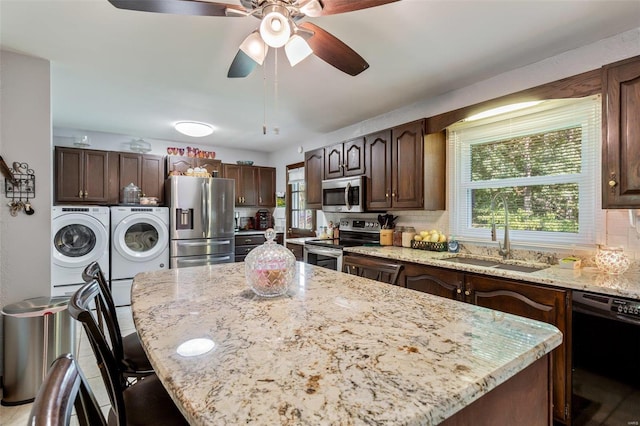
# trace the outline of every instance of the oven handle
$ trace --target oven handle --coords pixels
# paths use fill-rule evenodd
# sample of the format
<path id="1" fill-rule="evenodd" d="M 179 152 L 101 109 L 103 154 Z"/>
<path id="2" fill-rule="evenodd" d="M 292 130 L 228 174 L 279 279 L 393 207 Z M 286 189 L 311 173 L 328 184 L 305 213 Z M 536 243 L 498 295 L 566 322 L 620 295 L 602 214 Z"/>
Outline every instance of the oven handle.
<path id="1" fill-rule="evenodd" d="M 352 206 L 349 203 L 349 192 L 351 188 L 351 183 L 347 183 L 347 184 L 345 188 L 344 198 L 345 200 L 345 205 L 347 210 L 351 210 Z"/>
<path id="2" fill-rule="evenodd" d="M 337 250 L 321 248 L 307 246 L 305 245 L 304 249 L 309 253 L 322 255 L 330 257 L 334 257 L 336 258 L 342 256 L 342 250 Z"/>

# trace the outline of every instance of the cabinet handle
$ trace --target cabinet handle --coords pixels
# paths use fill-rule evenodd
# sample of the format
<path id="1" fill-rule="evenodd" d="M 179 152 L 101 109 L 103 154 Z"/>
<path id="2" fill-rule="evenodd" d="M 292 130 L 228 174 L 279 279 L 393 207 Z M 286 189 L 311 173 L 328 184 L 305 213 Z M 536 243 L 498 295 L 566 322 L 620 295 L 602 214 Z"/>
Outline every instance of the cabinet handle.
<path id="1" fill-rule="evenodd" d="M 83 198 L 83 192 L 84 191 L 80 190 L 78 196 L 79 198 Z"/>
<path id="2" fill-rule="evenodd" d="M 470 296 L 471 292 L 469 290 L 465 290 L 465 292 L 464 292 L 466 296 Z"/>
<path id="3" fill-rule="evenodd" d="M 612 193 L 615 193 L 615 187 L 617 186 L 616 175 L 615 173 L 611 173 L 610 175 L 610 179 L 608 183 Z"/>
<path id="4" fill-rule="evenodd" d="M 246 244 L 250 244 L 252 241 L 251 239 L 247 239 L 243 242 Z"/>
<path id="5" fill-rule="evenodd" d="M 87 198 L 88 196 L 88 191 L 84 191 L 84 198 Z"/>
<path id="6" fill-rule="evenodd" d="M 462 292 L 463 291 L 459 288 L 457 288 L 456 292 L 458 293 L 456 294 L 461 294 Z"/>
<path id="7" fill-rule="evenodd" d="M 262 204 L 262 197 L 259 197 L 259 203 Z"/>
<path id="8" fill-rule="evenodd" d="M 389 198 L 389 194 L 387 191 L 385 194 L 385 198 Z"/>

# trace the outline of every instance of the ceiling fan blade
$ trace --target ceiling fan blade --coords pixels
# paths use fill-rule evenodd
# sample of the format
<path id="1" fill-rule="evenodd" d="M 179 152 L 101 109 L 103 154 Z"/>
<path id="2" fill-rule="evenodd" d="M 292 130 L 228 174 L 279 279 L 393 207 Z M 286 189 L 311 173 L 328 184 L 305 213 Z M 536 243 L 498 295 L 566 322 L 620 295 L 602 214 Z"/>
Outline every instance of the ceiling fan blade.
<path id="1" fill-rule="evenodd" d="M 323 6 L 321 14 L 322 16 L 349 12 L 363 9 L 370 8 L 395 2 L 400 0 L 322 0 Z"/>
<path id="2" fill-rule="evenodd" d="M 232 4 L 216 3 L 194 0 L 107 0 L 114 6 L 120 9 L 149 12 L 199 16 L 227 16 L 226 9 L 234 9 L 245 13 L 245 9 L 237 5 Z M 228 16 L 244 16 L 241 14 L 231 14 Z"/>
<path id="3" fill-rule="evenodd" d="M 229 69 L 227 77 L 230 78 L 243 78 L 248 76 L 256 67 L 257 63 L 242 51 L 239 49 Z"/>
<path id="4" fill-rule="evenodd" d="M 303 22 L 297 26 L 314 33 L 307 41 L 314 54 L 329 64 L 350 75 L 355 76 L 368 68 L 369 64 L 356 52 L 337 38 L 321 28 L 309 22 Z"/>

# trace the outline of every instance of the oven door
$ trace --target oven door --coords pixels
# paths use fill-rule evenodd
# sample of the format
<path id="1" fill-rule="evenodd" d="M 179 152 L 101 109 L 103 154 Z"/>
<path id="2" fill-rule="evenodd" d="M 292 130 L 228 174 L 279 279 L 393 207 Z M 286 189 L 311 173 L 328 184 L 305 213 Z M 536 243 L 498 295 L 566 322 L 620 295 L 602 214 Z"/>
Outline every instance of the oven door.
<path id="1" fill-rule="evenodd" d="M 342 258 L 343 254 L 341 248 L 337 248 L 323 247 L 305 244 L 304 249 L 304 262 L 310 264 L 338 271 L 342 271 Z"/>
<path id="2" fill-rule="evenodd" d="M 364 177 L 326 180 L 322 181 L 322 210 L 332 212 L 364 212 Z"/>

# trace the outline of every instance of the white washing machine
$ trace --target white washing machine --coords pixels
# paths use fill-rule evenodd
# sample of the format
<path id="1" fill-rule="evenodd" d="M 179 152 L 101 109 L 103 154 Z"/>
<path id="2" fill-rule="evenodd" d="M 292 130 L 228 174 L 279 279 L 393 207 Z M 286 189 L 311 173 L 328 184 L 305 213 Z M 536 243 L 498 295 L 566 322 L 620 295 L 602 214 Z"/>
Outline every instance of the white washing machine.
<path id="1" fill-rule="evenodd" d="M 111 206 L 111 287 L 114 301 L 117 306 L 131 305 L 130 293 L 133 277 L 138 273 L 169 268 L 169 209 L 165 207 L 123 206 Z"/>
<path id="2" fill-rule="evenodd" d="M 110 207 L 98 206 L 52 206 L 52 263 L 51 274 L 52 296 L 70 296 L 83 285 L 82 272 L 89 263 L 97 261 L 107 277 L 109 276 L 110 248 L 109 244 L 110 228 Z"/>

